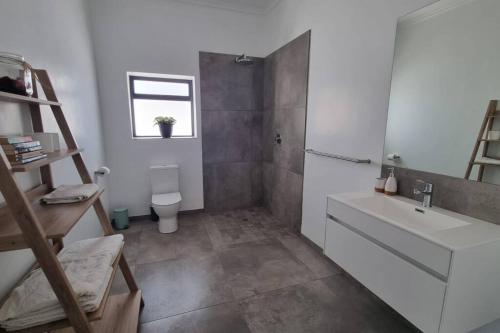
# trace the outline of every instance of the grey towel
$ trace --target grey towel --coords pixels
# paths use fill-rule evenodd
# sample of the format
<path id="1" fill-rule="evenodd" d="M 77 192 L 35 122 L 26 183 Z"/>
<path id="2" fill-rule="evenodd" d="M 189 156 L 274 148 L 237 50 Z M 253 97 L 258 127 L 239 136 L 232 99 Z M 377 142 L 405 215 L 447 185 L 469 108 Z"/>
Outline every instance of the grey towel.
<path id="1" fill-rule="evenodd" d="M 96 193 L 99 189 L 98 185 L 94 184 L 80 184 L 78 185 L 60 185 L 57 189 L 46 195 L 41 198 L 41 202 L 45 204 L 52 204 L 71 203 L 84 201 L 86 200 Z"/>

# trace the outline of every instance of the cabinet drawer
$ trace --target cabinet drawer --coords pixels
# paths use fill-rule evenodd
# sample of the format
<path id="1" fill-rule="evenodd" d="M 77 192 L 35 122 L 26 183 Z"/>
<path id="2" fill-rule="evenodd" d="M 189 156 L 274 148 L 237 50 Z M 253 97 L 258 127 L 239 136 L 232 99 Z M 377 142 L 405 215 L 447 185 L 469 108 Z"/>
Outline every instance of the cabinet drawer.
<path id="1" fill-rule="evenodd" d="M 325 254 L 374 293 L 420 329 L 427 333 L 438 332 L 443 305 L 446 286 L 444 282 L 436 278 L 347 228 L 332 220 L 328 219 L 326 229 Z"/>
<path id="2" fill-rule="evenodd" d="M 421 268 L 437 276 L 446 281 L 448 277 L 452 254 L 452 251 L 390 224 L 330 198 L 328 200 L 328 214 L 335 219 L 349 226 L 363 234 L 393 249 L 397 252 L 406 257 L 409 261 L 413 261 L 422 266 Z"/>

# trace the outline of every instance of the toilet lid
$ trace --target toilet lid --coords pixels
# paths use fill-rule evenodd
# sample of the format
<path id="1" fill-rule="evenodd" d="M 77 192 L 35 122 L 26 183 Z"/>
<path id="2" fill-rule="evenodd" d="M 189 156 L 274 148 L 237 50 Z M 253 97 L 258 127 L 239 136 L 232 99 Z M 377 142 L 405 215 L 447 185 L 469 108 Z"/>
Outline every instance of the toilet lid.
<path id="1" fill-rule="evenodd" d="M 181 200 L 181 196 L 179 192 L 174 192 L 176 193 L 157 194 L 153 195 L 152 198 L 152 203 L 155 205 L 172 205 L 180 202 Z"/>

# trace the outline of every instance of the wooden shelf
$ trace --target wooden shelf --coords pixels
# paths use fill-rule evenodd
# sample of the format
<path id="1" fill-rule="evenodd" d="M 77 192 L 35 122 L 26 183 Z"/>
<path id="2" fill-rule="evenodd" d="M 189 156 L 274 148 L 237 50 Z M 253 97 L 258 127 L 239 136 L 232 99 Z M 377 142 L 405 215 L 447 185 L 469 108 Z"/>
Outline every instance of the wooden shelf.
<path id="1" fill-rule="evenodd" d="M 12 165 L 12 172 L 25 172 L 37 169 L 43 166 L 47 165 L 65 158 L 70 157 L 83 151 L 83 149 L 64 149 L 66 150 L 61 150 L 46 154 L 49 155 L 45 158 L 32 162 L 20 165 Z"/>
<path id="2" fill-rule="evenodd" d="M 51 205 L 42 205 L 39 200 L 44 195 L 50 192 L 46 185 L 41 185 L 30 191 L 26 194 L 32 203 L 32 208 L 39 219 L 40 223 L 46 234 L 47 239 L 55 239 L 62 238 L 69 233 L 69 232 L 78 221 L 100 196 L 105 189 L 101 189 L 88 200 L 78 203 Z M 21 231 L 17 223 L 7 207 L 0 207 L 0 251 L 5 251 L 28 248 Z"/>
<path id="3" fill-rule="evenodd" d="M 50 101 L 42 99 L 25 96 L 11 93 L 4 92 L 0 91 L 0 100 L 4 101 L 13 102 L 14 102 L 43 105 L 50 105 L 61 106 L 62 104 L 58 102 Z"/>
<path id="4" fill-rule="evenodd" d="M 91 324 L 96 333 L 136 333 L 138 330 L 138 321 L 141 299 L 141 290 L 130 293 L 110 296 L 102 320 L 94 321 Z M 75 332 L 73 328 L 67 328 L 54 331 L 52 333 L 73 333 Z"/>
<path id="5" fill-rule="evenodd" d="M 49 105 L 53 115 L 68 149 L 48 154 L 46 158 L 23 165 L 11 165 L 0 148 L 1 156 L 0 160 L 1 190 L 6 206 L 0 206 L 0 252 L 31 248 L 39 266 L 44 268 L 45 274 L 60 302 L 64 306 L 67 319 L 23 331 L 35 333 L 65 329 L 59 332 L 72 332 L 74 327 L 77 332 L 121 332 L 128 333 L 137 332 L 139 310 L 143 302 L 141 293 L 128 264 L 120 253 L 120 260 L 114 263 L 113 278 L 117 268 L 120 268 L 131 294 L 109 296 L 109 285 L 99 309 L 92 313 L 84 313 L 62 267 L 57 264 L 56 254 L 64 245 L 62 240 L 70 231 L 90 207 L 93 207 L 105 236 L 110 236 L 114 234 L 108 215 L 100 199 L 103 189 L 84 202 L 58 205 L 41 205 L 39 199 L 53 189 L 54 185 L 50 164 L 54 162 L 71 156 L 83 184 L 92 182 L 92 176 L 88 170 L 68 124 L 47 71 L 42 69 L 32 69 L 45 99 L 24 96 L 10 93 L 0 92 L 0 101 L 29 104 L 32 126 L 35 132 L 44 132 L 41 109 L 41 105 Z M 32 170 L 40 174 L 41 185 L 28 192 L 23 191 L 15 177 L 15 172 L 26 172 Z M 18 223 L 23 226 L 23 233 L 19 227 Z M 7 104 L 1 103 L 0 107 Z"/>
<path id="6" fill-rule="evenodd" d="M 110 296 L 111 287 L 119 267 L 119 262 L 123 253 L 123 244 L 112 266 L 113 270 L 100 305 L 97 310 L 87 313 L 88 320 L 92 322 L 105 320 L 109 320 L 109 313 L 114 310 L 110 308 L 116 307 L 116 303 L 122 304 L 125 301 L 122 296 L 127 296 L 131 294 L 117 295 L 121 297 L 116 298 L 116 296 Z M 72 324 L 66 319 L 61 320 L 21 330 L 14 331 L 17 333 L 39 333 L 57 330 L 57 332 L 75 332 L 69 328 Z M 97 331 L 95 332 L 122 332 L 120 331 Z M 137 322 L 138 319 L 138 309 L 135 316 Z M 2 333 L 6 330 L 0 330 Z M 139 304 L 140 302 L 140 294 L 139 296 Z"/>

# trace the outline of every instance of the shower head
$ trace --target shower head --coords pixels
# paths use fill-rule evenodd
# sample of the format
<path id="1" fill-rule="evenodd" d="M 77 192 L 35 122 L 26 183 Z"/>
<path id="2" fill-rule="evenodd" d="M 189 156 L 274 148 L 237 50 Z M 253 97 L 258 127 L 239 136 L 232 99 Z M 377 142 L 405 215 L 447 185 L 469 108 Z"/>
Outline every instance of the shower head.
<path id="1" fill-rule="evenodd" d="M 250 65 L 254 63 L 254 60 L 252 58 L 248 57 L 244 54 L 240 55 L 242 56 L 238 56 L 235 60 L 235 63 L 240 64 L 246 65 Z"/>

